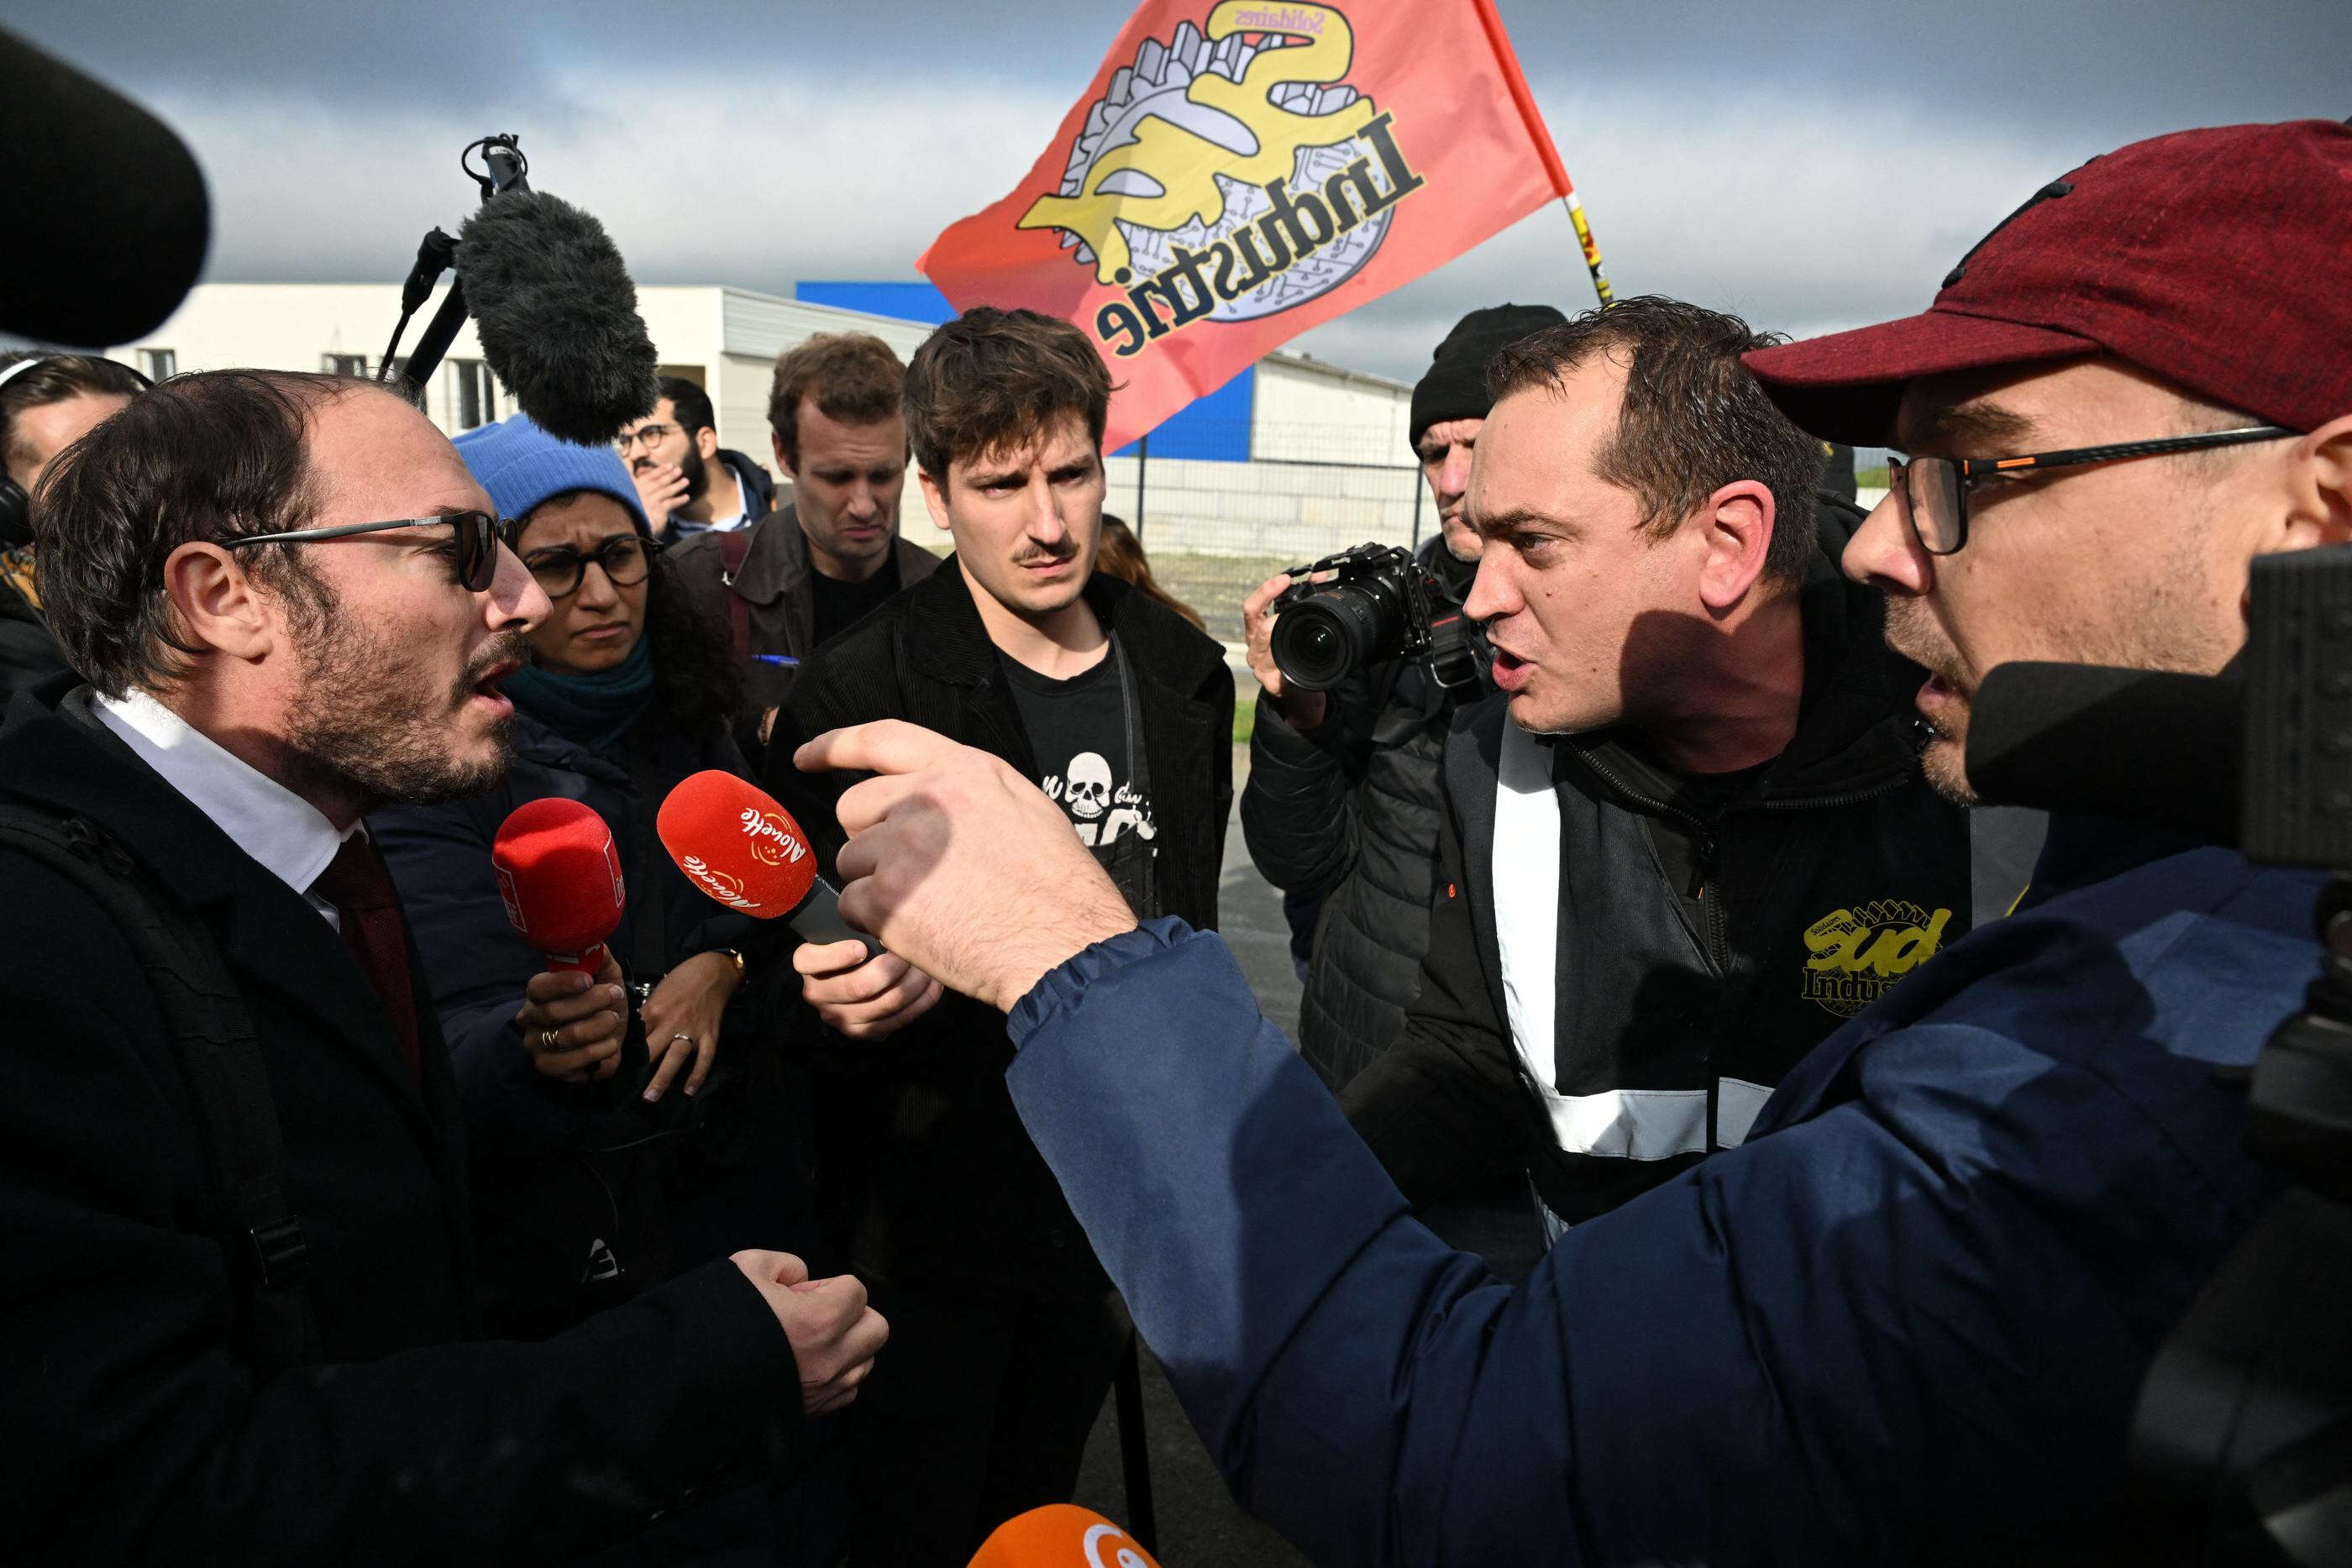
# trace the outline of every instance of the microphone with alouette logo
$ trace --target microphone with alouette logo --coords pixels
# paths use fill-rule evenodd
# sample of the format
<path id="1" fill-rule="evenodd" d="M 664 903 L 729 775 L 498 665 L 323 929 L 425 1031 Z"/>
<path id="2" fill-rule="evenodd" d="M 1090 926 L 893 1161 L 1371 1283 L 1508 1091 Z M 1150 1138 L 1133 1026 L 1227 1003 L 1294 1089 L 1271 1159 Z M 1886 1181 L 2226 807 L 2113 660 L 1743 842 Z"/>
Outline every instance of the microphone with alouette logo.
<path id="1" fill-rule="evenodd" d="M 606 957 L 605 941 L 621 923 L 626 891 L 610 827 L 597 812 L 579 800 L 550 797 L 523 804 L 508 816 L 494 838 L 492 859 L 500 894 L 511 924 L 527 943 L 546 956 L 549 970 L 595 974 Z"/>
<path id="2" fill-rule="evenodd" d="M 1157 1561 L 1119 1527 L 1090 1510 L 1069 1504 L 1053 1504 L 1028 1511 L 1002 1524 L 990 1535 L 968 1568 L 1158 1568 Z"/>
<path id="3" fill-rule="evenodd" d="M 718 903 L 762 919 L 788 918 L 794 931 L 813 944 L 858 940 L 872 957 L 883 950 L 872 938 L 847 926 L 839 914 L 836 890 L 820 876 L 808 838 L 793 817 L 768 794 L 733 774 L 713 769 L 691 775 L 673 789 L 659 809 L 656 826 L 663 844 L 690 881 Z"/>

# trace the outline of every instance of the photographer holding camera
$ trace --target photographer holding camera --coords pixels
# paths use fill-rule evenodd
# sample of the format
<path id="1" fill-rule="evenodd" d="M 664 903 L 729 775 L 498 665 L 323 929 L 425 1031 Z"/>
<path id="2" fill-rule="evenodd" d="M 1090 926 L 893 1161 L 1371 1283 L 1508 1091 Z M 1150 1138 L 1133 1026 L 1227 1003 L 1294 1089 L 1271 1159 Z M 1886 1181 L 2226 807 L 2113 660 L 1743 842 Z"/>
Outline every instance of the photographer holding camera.
<path id="1" fill-rule="evenodd" d="M 1295 902 L 1321 907 L 1298 1019 L 1301 1052 L 1336 1092 L 1381 1052 L 1401 1029 L 1427 942 L 1441 795 L 1437 769 L 1454 710 L 1491 692 L 1482 657 L 1465 683 L 1448 688 L 1421 658 L 1392 655 L 1350 670 L 1335 685 L 1309 691 L 1286 679 L 1273 650 L 1275 622 L 1297 593 L 1291 574 L 1277 574 L 1249 595 L 1243 607 L 1250 667 L 1261 686 L 1240 818 L 1249 853 L 1261 874 Z M 1474 445 L 1492 402 L 1485 382 L 1486 361 L 1510 341 L 1566 319 L 1551 307 L 1507 304 L 1469 312 L 1441 342 L 1411 399 L 1410 439 L 1438 514 L 1439 530 L 1413 554 L 1436 603 L 1457 615 L 1478 561 L 1480 537 L 1463 517 Z"/>
<path id="2" fill-rule="evenodd" d="M 1735 319 L 1669 300 L 1642 298 L 1519 340 L 1491 361 L 1497 402 L 1478 462 L 1577 527 L 1575 537 L 1512 514 L 1475 519 L 1489 541 L 1467 610 L 1485 623 L 1505 694 L 1458 716 L 1444 754 L 1434 897 L 1420 988 L 1397 1041 L 1347 1087 L 1342 1103 L 1402 1188 L 1420 1205 L 1458 1198 L 1504 1175 L 1529 1175 L 1554 1224 L 1587 1220 L 1740 1140 L 1773 1087 L 1821 1040 L 1975 923 L 1968 813 L 1934 795 L 1917 768 L 1909 700 L 1918 673 L 1885 647 L 1878 597 L 1836 570 L 1855 514 L 1820 498 L 1822 446 L 1773 410 L 1738 356 L 1769 341 Z"/>

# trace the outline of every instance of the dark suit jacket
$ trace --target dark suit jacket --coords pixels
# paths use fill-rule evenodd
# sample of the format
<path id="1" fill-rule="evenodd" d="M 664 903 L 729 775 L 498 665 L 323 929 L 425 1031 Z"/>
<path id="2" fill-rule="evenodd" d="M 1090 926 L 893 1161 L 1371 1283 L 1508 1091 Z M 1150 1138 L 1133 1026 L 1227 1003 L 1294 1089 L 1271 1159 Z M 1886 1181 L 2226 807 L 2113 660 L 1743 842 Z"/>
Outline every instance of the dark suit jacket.
<path id="1" fill-rule="evenodd" d="M 19 855 L 0 851 L 0 946 L 9 1089 L 0 1099 L 0 1218 L 9 1258 L 0 1296 L 0 1513 L 50 1562 L 436 1563 L 557 1559 L 623 1537 L 764 1435 L 770 1416 L 798 1408 L 791 1349 L 756 1291 L 723 1260 L 540 1345 L 477 1343 L 459 1114 L 428 998 L 416 1009 L 426 1036 L 420 1088 L 362 973 L 327 922 L 67 698 L 63 681 L 18 697 L 0 731 L 0 797 L 93 820 L 213 927 L 259 1040 L 285 1142 L 290 1194 L 310 1247 L 312 1296 L 330 1366 L 265 1375 L 237 1360 L 233 1329 L 246 1294 L 242 1261 L 208 1229 L 204 1157 L 163 1018 L 124 937 L 79 889 Z"/>
<path id="2" fill-rule="evenodd" d="M 800 1038 L 811 1044 L 820 1200 L 862 1272 L 903 1282 L 929 1280 L 1033 1293 L 1101 1289 L 1102 1278 L 1060 1192 L 1015 1116 L 1003 1080 L 1012 1052 L 1000 1013 L 952 994 L 921 1019 L 884 1041 L 844 1042 L 804 1015 Z M 1039 773 L 1023 724 L 962 574 L 951 559 L 936 575 L 888 601 L 809 660 L 778 718 L 764 779 L 814 837 L 828 877 L 842 840 L 831 802 L 852 777 L 811 778 L 792 768 L 791 754 L 801 740 L 834 727 L 891 716 L 910 721 L 1004 758 L 1034 782 Z M 1134 671 L 1160 848 L 1158 873 L 1163 909 L 1205 929 L 1215 925 L 1223 836 L 1231 805 L 1233 683 L 1220 645 L 1148 596 L 1098 572 L 1085 591 L 1099 620 L 1120 638 Z"/>

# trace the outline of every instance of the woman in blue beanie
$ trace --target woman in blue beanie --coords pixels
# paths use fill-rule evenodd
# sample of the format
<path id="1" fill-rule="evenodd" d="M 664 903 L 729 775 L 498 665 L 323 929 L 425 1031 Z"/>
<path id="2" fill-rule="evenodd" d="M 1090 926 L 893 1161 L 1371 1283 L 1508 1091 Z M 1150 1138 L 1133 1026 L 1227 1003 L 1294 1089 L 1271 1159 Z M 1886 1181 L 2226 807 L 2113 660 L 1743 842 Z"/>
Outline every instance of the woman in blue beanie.
<path id="1" fill-rule="evenodd" d="M 752 1246 L 797 1250 L 807 1197 L 798 1169 L 803 1097 L 773 1047 L 774 988 L 786 970 L 752 921 L 707 900 L 677 871 L 656 839 L 654 813 L 671 787 L 706 768 L 749 775 L 726 723 L 740 702 L 740 678 L 724 633 L 668 583 L 629 475 L 614 451 L 563 444 L 520 415 L 458 436 L 456 445 L 509 526 L 508 540 L 551 601 L 552 614 L 530 634 L 533 664 L 503 683 L 515 706 L 513 768 L 499 787 L 477 800 L 382 812 L 369 822 L 400 889 L 450 1049 L 467 1115 L 487 1326 L 495 1333 L 540 1338 L 703 1260 Z M 630 906 L 609 945 L 630 983 L 632 1019 L 622 1056 L 585 1070 L 535 1050 L 524 988 L 546 964 L 509 925 L 491 871 L 490 845 L 505 816 L 525 801 L 552 796 L 581 800 L 604 817 L 621 858 Z"/>

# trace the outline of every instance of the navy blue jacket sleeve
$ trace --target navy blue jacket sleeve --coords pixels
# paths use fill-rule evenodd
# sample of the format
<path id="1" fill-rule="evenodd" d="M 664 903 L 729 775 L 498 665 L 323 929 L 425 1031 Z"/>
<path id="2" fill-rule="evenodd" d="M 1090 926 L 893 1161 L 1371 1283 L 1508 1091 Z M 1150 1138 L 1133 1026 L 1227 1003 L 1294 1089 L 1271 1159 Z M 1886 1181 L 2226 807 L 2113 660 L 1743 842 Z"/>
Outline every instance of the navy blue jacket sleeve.
<path id="1" fill-rule="evenodd" d="M 1926 1543 L 1966 1542 L 1980 1562 L 2096 1533 L 2134 1391 L 2154 1348 L 2256 1206 L 2153 1117 L 2148 1094 L 2170 1069 L 2116 1070 L 2147 1050 L 2146 995 L 2096 985 L 2021 990 L 2017 1006 L 2078 1009 L 2093 1033 L 2071 1061 L 2031 1050 L 2000 1028 L 1933 1022 L 1881 1036 L 1856 1065 L 1858 1092 L 1570 1231 L 1516 1292 L 1430 1236 L 1254 998 L 1222 944 L 1163 922 L 1093 948 L 1045 977 L 1013 1014 L 1014 1103 L 1237 1496 L 1324 1563 L 1927 1560 Z M 2259 982 L 2177 998 L 2263 1030 L 2292 1006 L 2307 949 L 2224 957 Z M 2209 1083 L 2210 1066 L 2191 1061 L 2178 1082 Z"/>

